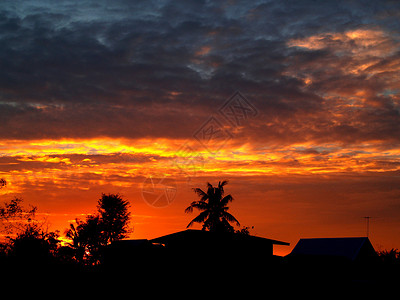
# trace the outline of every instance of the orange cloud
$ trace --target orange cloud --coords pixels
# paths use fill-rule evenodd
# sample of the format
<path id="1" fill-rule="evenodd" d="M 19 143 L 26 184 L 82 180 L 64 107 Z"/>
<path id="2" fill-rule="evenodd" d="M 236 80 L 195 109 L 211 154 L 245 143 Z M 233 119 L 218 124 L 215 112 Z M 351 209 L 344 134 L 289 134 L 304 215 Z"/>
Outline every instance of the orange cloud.
<path id="1" fill-rule="evenodd" d="M 365 73 L 371 75 L 378 73 L 379 69 L 373 67 L 380 62 L 382 58 L 385 58 L 396 53 L 400 44 L 391 36 L 382 30 L 376 29 L 358 29 L 340 33 L 333 32 L 320 34 L 299 39 L 292 39 L 287 42 L 288 46 L 293 47 L 298 47 L 312 50 L 331 49 L 334 54 L 338 56 L 338 63 L 345 54 L 352 57 L 351 62 L 347 61 L 347 65 L 343 66 L 343 71 L 353 74 L 361 74 Z M 395 64 L 391 69 L 395 72 L 400 70 L 399 64 Z"/>
<path id="2" fill-rule="evenodd" d="M 318 50 L 326 48 L 336 48 L 337 51 L 348 51 L 354 54 L 365 56 L 386 56 L 394 53 L 399 45 L 398 43 L 394 41 L 392 37 L 382 30 L 374 29 L 358 29 L 341 33 L 339 32 L 330 32 L 299 39 L 295 39 L 289 40 L 288 45 L 291 47 L 297 47 L 306 48 L 312 50 Z"/>
<path id="3" fill-rule="evenodd" d="M 20 192 L 27 188 L 45 189 L 47 185 L 57 186 L 61 188 L 74 188 L 86 190 L 93 186 L 106 184 L 117 187 L 134 187 L 138 183 L 132 178 L 153 176 L 186 177 L 209 176 L 224 176 L 287 175 L 300 174 L 304 175 L 377 172 L 392 172 L 400 170 L 400 149 L 387 149 L 383 154 L 378 144 L 371 143 L 342 148 L 341 145 L 303 143 L 271 148 L 262 147 L 257 149 L 257 145 L 245 144 L 237 146 L 229 144 L 219 150 L 216 154 L 212 154 L 196 146 L 195 141 L 186 142 L 192 146 L 192 152 L 181 151 L 178 146 L 183 141 L 175 140 L 131 140 L 96 139 L 81 141 L 45 141 L 20 144 L 17 151 L 11 144 L 8 149 L 3 147 L 1 155 L 9 158 L 7 165 L 8 171 L 0 171 L 0 177 L 4 177 L 11 184 L 1 193 Z"/>
<path id="4" fill-rule="evenodd" d="M 195 56 L 204 56 L 208 54 L 210 53 L 208 52 L 210 52 L 212 48 L 209 46 L 204 46 L 199 49 L 199 50 L 195 52 Z"/>

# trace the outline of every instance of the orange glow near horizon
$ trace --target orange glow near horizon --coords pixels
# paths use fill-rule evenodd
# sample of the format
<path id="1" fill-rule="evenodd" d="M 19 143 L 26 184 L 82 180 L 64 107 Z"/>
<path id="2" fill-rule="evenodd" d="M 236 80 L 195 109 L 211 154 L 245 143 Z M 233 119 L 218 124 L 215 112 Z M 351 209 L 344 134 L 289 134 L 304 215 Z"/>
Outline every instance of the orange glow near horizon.
<path id="1" fill-rule="evenodd" d="M 52 178 L 56 182 L 58 175 L 79 174 L 88 173 L 105 176 L 117 175 L 124 177 L 129 177 L 134 174 L 144 176 L 155 174 L 166 176 L 175 176 L 183 172 L 190 172 L 205 175 L 218 175 L 222 169 L 225 174 L 234 174 L 242 176 L 300 174 L 304 175 L 355 172 L 369 172 L 398 171 L 400 167 L 389 162 L 400 159 L 400 149 L 389 149 L 382 152 L 378 144 L 365 144 L 361 147 L 343 148 L 338 145 L 313 145 L 309 143 L 291 145 L 278 148 L 253 148 L 246 144 L 232 149 L 226 148 L 220 149 L 217 154 L 212 154 L 203 149 L 195 150 L 191 153 L 184 153 L 179 148 L 180 140 L 143 140 L 95 139 L 89 140 L 32 141 L 34 142 L 7 141 L 2 143 L 0 156 L 4 158 L 8 157 L 11 161 L 1 164 L 10 168 L 10 172 L 0 172 L 3 177 L 11 183 L 19 176 L 25 177 L 29 180 L 33 178 L 40 179 Z M 42 165 L 41 169 L 30 169 L 28 163 L 36 163 Z M 321 149 L 313 152 L 306 149 Z M 193 148 L 198 147 L 193 141 Z"/>
<path id="2" fill-rule="evenodd" d="M 19 141 L 2 141 L 1 147 L 2 168 L 8 171 L 0 171 L 0 177 L 6 179 L 8 183 L 7 188 L 0 190 L 0 196 L 5 200 L 13 196 L 23 197 L 29 203 L 33 202 L 39 207 L 39 211 L 45 211 L 54 228 L 63 231 L 71 221 L 93 211 L 100 192 L 121 192 L 134 200 L 133 211 L 139 209 L 139 213 L 134 213 L 132 221 L 135 228 L 134 238 L 145 238 L 173 232 L 177 228 L 183 229 L 190 217 L 182 213 L 184 207 L 196 198 L 190 189 L 194 184 L 201 187 L 212 177 L 214 181 L 232 177 L 259 181 L 274 182 L 278 179 L 289 182 L 295 178 L 324 178 L 324 176 L 367 176 L 372 173 L 396 172 L 400 170 L 400 166 L 394 162 L 400 159 L 400 149 L 379 150 L 379 144 L 370 143 L 358 147 L 346 148 L 331 144 L 315 146 L 310 143 L 296 144 L 281 147 L 259 148 L 245 144 L 238 146 L 228 145 L 213 155 L 201 148 L 193 141 L 189 143 L 193 152 L 189 154 L 181 152 L 179 145 L 188 142 L 179 140 L 157 139 L 124 140 L 106 138 L 108 139 L 78 140 L 40 141 L 23 142 Z M 168 210 L 154 210 L 141 199 L 140 192 L 144 179 L 150 177 L 164 177 L 173 178 L 178 181 L 180 210 L 172 212 Z M 86 204 L 71 203 L 65 211 L 55 204 L 58 200 L 64 203 L 71 197 L 88 197 L 92 199 Z M 268 213 L 248 219 L 248 222 L 262 223 L 264 218 L 274 218 Z M 45 202 L 39 197 L 49 197 L 54 203 Z M 272 233 L 260 231 L 255 233 L 267 236 Z M 280 239 L 279 232 L 274 232 L 274 238 Z M 289 196 L 282 194 L 280 201 Z M 191 185 L 184 184 L 187 180 L 192 181 Z M 83 196 L 76 196 L 80 191 Z M 236 204 L 232 202 L 233 210 Z"/>
<path id="3" fill-rule="evenodd" d="M 5 178 L 9 183 L 8 188 L 4 189 L 1 193 L 13 194 L 19 192 L 24 184 L 36 182 L 36 189 L 45 188 L 46 182 L 56 185 L 62 184 L 63 179 L 73 176 L 83 179 L 88 176 L 88 183 L 101 185 L 105 183 L 119 187 L 132 187 L 131 176 L 165 176 L 174 177 L 186 174 L 193 176 L 225 176 L 288 175 L 307 175 L 374 172 L 392 172 L 400 169 L 397 164 L 390 164 L 400 158 L 400 150 L 396 149 L 387 150 L 383 153 L 375 144 L 365 145 L 361 148 L 347 149 L 340 148 L 335 145 L 318 146 L 321 152 L 308 152 L 303 149 L 314 148 L 311 144 L 293 145 L 276 149 L 253 149 L 248 145 L 243 145 L 234 149 L 222 149 L 216 154 L 211 154 L 204 150 L 198 150 L 189 154 L 181 153 L 178 147 L 180 140 L 151 140 L 125 141 L 109 139 L 96 139 L 80 141 L 56 141 L 12 142 L 4 143 L 0 153 L 2 158 L 8 157 L 11 161 L 2 163 L 3 168 L 7 166 L 8 172 L 0 172 L 0 176 Z M 37 164 L 41 168 L 32 168 L 32 164 Z M 76 188 L 86 190 L 85 185 Z M 18 144 L 18 149 L 13 145 Z"/>

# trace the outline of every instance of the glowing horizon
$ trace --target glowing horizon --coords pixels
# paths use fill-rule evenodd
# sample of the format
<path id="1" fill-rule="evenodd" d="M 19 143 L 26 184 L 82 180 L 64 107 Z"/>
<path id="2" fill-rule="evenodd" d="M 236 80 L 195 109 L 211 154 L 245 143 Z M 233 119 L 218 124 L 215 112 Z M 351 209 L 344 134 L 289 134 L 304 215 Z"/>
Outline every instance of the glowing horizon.
<path id="1" fill-rule="evenodd" d="M 0 175 L 9 184 L 0 191 L 1 203 L 19 196 L 47 216 L 51 229 L 63 231 L 71 220 L 92 213 L 101 193 L 120 193 L 131 202 L 133 238 L 149 238 L 184 229 L 191 217 L 183 211 L 196 197 L 191 188 L 229 179 L 227 191 L 235 197 L 230 210 L 244 226 L 254 226 L 253 234 L 290 242 L 293 246 L 300 237 L 359 236 L 364 234 L 364 216 L 371 216 L 371 238 L 377 247 L 400 248 L 400 176 L 400 40 L 397 16 L 400 6 L 383 0 L 379 6 L 368 3 L 325 1 L 311 4 L 299 2 L 294 5 L 282 2 L 209 2 L 185 1 L 179 4 L 170 1 L 107 5 L 89 0 L 74 5 L 45 3 L 40 0 L 17 7 L 12 2 L 5 2 L 0 8 L 4 20 L 1 24 L 0 77 Z M 143 193 L 149 180 L 167 179 L 168 187 L 154 189 L 166 195 L 156 195 L 147 202 Z M 160 207 L 151 204 L 154 199 L 162 199 L 167 205 Z"/>

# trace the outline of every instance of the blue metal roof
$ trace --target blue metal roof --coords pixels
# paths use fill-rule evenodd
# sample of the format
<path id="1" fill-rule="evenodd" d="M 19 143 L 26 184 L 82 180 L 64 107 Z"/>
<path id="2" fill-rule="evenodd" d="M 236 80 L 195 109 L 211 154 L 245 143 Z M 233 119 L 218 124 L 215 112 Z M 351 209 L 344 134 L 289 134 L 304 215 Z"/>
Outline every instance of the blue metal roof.
<path id="1" fill-rule="evenodd" d="M 312 238 L 300 239 L 292 251 L 290 255 L 302 255 L 325 256 L 329 256 L 344 257 L 352 261 L 356 259 L 360 255 L 361 251 L 368 252 L 367 255 L 373 254 L 374 250 L 372 245 L 367 237 L 346 237 L 344 238 Z"/>

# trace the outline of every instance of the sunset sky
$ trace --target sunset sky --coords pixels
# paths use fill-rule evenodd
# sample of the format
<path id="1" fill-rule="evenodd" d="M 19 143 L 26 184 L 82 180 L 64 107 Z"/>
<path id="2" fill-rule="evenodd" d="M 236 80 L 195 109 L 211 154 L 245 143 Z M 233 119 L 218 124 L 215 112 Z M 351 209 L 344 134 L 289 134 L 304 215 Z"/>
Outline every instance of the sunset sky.
<path id="1" fill-rule="evenodd" d="M 207 182 L 217 185 L 219 180 L 230 180 L 225 190 L 234 197 L 229 210 L 244 226 L 253 226 L 252 234 L 292 243 L 290 247 L 279 246 L 274 253 L 287 254 L 300 238 L 321 237 L 366 236 L 365 216 L 370 216 L 370 239 L 376 250 L 400 248 L 400 3 L 396 1 L 126 1 L 0 1 L 0 178 L 6 179 L 8 185 L 0 191 L 0 203 L 19 197 L 38 208 L 38 217 L 47 218 L 51 229 L 63 232 L 73 220 L 94 212 L 101 193 L 119 193 L 131 203 L 133 238 L 152 238 L 184 229 L 194 215 L 185 214 L 184 210 L 197 196 L 192 192 L 193 187 L 205 188 Z"/>

